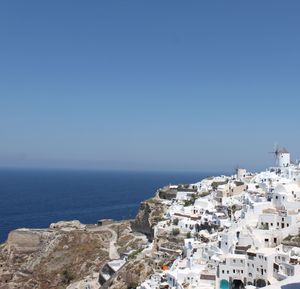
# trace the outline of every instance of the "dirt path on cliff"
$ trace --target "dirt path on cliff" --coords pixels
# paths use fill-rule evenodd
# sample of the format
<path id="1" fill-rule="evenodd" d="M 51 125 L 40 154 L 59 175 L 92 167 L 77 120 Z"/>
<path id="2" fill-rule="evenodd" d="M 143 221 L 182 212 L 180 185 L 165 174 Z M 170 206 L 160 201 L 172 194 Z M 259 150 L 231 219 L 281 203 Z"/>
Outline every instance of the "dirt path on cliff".
<path id="1" fill-rule="evenodd" d="M 118 259 L 120 258 L 120 254 L 119 256 L 117 249 L 115 245 L 117 241 L 117 234 L 114 230 L 110 229 L 109 230 L 112 234 L 112 240 L 110 241 L 109 254 L 110 259 Z"/>
<path id="2" fill-rule="evenodd" d="M 88 230 L 95 232 L 108 231 L 110 232 L 112 236 L 110 241 L 109 252 L 109 258 L 112 260 L 116 259 L 120 259 L 120 256 L 115 245 L 117 241 L 117 234 L 115 231 L 108 227 L 95 227 Z"/>

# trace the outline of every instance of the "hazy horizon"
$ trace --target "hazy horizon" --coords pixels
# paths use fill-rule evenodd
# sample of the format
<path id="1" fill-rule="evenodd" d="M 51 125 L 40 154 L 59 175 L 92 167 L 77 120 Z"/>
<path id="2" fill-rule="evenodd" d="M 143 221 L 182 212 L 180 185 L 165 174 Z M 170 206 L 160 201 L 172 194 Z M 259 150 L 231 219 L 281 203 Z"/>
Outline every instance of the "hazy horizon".
<path id="1" fill-rule="evenodd" d="M 289 150 L 293 159 L 300 158 L 300 139 L 297 134 L 300 97 L 300 36 L 298 32 L 300 25 L 299 2 L 265 1 L 238 2 L 160 1 L 143 2 L 139 1 L 56 1 L 46 2 L 30 1 L 2 1 L 0 5 L 0 34 L 1 38 L 0 69 L 0 167 L 30 167 L 117 170 L 176 171 L 233 171 L 237 165 L 252 170 L 263 169 L 274 164 L 274 158 L 270 153 L 275 142 Z"/>

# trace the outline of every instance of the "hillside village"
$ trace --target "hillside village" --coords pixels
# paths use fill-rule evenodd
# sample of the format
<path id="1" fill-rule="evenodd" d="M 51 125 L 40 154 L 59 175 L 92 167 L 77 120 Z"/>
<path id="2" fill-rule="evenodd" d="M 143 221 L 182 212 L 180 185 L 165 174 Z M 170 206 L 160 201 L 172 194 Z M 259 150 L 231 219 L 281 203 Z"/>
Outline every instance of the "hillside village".
<path id="1" fill-rule="evenodd" d="M 262 172 L 254 174 L 241 168 L 237 169 L 236 174 L 231 176 L 209 177 L 196 184 L 175 186 L 171 185 L 162 189 L 159 193 L 162 201 L 167 207 L 164 217 L 154 228 L 154 236 L 152 245 L 159 252 L 159 243 L 161 236 L 167 234 L 175 236 L 179 239 L 183 235 L 182 250 L 178 250 L 178 257 L 168 264 L 162 266 L 162 270 L 158 270 L 137 288 L 142 289 L 156 289 L 160 288 L 179 289 L 195 288 L 210 289 L 244 288 L 248 289 L 261 288 L 272 289 L 279 288 L 290 289 L 300 288 L 300 188 L 300 164 L 291 162 L 290 153 L 285 149 L 275 149 L 276 165 Z"/>
<path id="2" fill-rule="evenodd" d="M 252 173 L 242 168 L 238 168 L 233 176 L 224 176 L 208 177 L 199 182 L 192 184 L 169 185 L 159 189 L 154 197 L 141 203 L 139 211 L 135 219 L 130 221 L 99 220 L 98 224 L 84 225 L 78 221 L 53 223 L 48 229 L 19 229 L 11 232 L 6 243 L 0 245 L 0 289 L 46 289 L 127 289 L 131 288 L 146 289 L 253 289 L 257 288 L 276 289 L 300 289 L 300 164 L 292 162 L 290 154 L 286 149 L 276 149 L 274 153 L 276 158 L 276 165 L 258 173 Z"/>

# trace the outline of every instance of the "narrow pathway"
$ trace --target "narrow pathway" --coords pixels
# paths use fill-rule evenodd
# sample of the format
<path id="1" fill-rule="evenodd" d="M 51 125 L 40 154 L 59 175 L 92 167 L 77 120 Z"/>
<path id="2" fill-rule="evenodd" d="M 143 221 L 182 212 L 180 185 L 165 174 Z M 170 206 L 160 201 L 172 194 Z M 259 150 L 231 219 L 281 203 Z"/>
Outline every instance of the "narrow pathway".
<path id="1" fill-rule="evenodd" d="M 117 241 L 117 233 L 113 230 L 112 229 L 105 226 L 106 227 L 99 227 L 91 228 L 88 230 L 96 232 L 104 231 L 108 231 L 110 232 L 112 236 L 110 241 L 109 250 L 109 257 L 111 260 L 120 259 L 120 255 L 118 253 L 117 249 L 115 245 Z"/>
<path id="2" fill-rule="evenodd" d="M 115 244 L 117 241 L 117 234 L 114 230 L 110 229 L 108 229 L 112 234 L 112 240 L 110 241 L 109 254 L 110 259 L 120 259 L 120 255 L 119 255 L 116 247 Z"/>

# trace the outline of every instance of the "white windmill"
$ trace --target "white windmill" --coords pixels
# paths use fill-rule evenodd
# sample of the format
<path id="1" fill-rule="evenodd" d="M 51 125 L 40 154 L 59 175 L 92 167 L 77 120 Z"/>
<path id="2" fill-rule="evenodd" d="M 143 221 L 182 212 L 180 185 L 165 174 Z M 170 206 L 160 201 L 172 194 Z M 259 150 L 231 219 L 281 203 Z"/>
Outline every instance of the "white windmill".
<path id="1" fill-rule="evenodd" d="M 290 154 L 287 150 L 287 149 L 283 147 L 281 149 L 276 143 L 274 146 L 274 151 L 269 153 L 275 154 L 274 155 L 275 159 L 277 168 L 278 167 L 286 167 L 290 166 L 291 161 L 290 160 Z"/>

